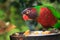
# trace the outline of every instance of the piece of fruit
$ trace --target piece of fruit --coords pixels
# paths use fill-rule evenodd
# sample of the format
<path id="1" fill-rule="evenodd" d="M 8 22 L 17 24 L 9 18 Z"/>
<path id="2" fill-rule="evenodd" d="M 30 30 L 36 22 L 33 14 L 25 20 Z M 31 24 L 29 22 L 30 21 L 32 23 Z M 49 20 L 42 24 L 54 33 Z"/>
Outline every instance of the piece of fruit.
<path id="1" fill-rule="evenodd" d="M 30 30 L 28 30 L 23 34 L 26 36 L 28 36 L 30 34 Z"/>
<path id="2" fill-rule="evenodd" d="M 50 34 L 50 31 L 43 31 L 42 34 Z"/>
<path id="3" fill-rule="evenodd" d="M 36 35 L 38 35 L 40 33 L 36 31 L 36 32 L 33 33 Z"/>

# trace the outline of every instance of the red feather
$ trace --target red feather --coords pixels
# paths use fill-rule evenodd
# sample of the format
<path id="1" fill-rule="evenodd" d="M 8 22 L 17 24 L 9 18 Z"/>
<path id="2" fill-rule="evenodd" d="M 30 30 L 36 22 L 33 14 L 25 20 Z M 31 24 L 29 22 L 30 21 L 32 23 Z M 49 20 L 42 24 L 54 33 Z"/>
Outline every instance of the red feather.
<path id="1" fill-rule="evenodd" d="M 56 18 L 48 8 L 43 8 L 43 6 L 40 10 L 40 14 L 38 18 L 38 22 L 45 28 L 47 28 L 53 26 L 57 21 L 57 19 Z"/>

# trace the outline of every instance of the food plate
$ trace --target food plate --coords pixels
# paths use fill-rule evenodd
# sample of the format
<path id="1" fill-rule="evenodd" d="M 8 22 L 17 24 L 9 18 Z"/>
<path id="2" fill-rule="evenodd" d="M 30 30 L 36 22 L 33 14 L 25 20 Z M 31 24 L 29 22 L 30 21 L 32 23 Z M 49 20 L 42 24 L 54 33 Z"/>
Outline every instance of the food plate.
<path id="1" fill-rule="evenodd" d="M 48 36 L 60 34 L 60 33 L 54 33 L 46 34 L 42 34 L 43 31 L 33 31 L 27 36 Z"/>

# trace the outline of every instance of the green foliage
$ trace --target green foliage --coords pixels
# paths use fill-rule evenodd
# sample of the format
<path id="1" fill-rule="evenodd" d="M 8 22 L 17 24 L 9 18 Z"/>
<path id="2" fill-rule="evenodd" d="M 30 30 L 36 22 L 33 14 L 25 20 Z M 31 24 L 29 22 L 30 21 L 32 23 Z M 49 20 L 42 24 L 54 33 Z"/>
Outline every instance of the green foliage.
<path id="1" fill-rule="evenodd" d="M 5 16 L 5 11 L 1 9 L 0 10 L 0 20 L 4 20 Z"/>
<path id="2" fill-rule="evenodd" d="M 0 3 L 5 3 L 7 1 L 5 0 L 0 0 Z"/>

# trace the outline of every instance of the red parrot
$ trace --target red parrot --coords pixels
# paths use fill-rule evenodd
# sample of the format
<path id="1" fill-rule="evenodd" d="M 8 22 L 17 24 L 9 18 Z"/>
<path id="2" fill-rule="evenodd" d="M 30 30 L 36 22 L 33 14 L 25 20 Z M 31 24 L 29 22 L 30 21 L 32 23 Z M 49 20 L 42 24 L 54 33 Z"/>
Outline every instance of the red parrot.
<path id="1" fill-rule="evenodd" d="M 53 26 L 55 26 L 53 25 L 57 23 L 57 18 L 52 14 L 51 10 L 46 7 L 43 7 L 39 8 L 38 12 L 39 10 L 39 14 L 36 9 L 37 8 L 32 7 L 34 8 L 28 8 L 24 10 L 23 14 L 26 14 L 27 17 L 31 19 L 33 19 L 39 23 L 44 27 L 42 28 L 49 28 Z"/>

